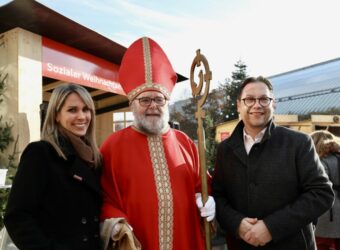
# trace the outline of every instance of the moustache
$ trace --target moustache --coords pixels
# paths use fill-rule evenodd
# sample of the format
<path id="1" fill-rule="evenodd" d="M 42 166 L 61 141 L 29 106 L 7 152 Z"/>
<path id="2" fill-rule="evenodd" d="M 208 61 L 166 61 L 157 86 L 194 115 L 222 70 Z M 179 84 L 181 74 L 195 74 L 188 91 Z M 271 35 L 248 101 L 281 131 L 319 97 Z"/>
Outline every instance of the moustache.
<path id="1" fill-rule="evenodd" d="M 163 113 L 157 110 L 151 110 L 153 111 L 149 111 L 145 112 L 145 115 L 160 115 Z"/>

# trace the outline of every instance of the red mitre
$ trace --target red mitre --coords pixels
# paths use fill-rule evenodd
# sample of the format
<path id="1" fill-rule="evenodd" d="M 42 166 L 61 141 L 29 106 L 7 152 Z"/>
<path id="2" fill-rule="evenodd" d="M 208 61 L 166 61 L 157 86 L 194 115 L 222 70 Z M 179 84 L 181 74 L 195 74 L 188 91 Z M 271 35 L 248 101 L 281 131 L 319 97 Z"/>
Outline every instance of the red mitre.
<path id="1" fill-rule="evenodd" d="M 151 39 L 146 37 L 142 37 L 133 43 L 126 51 L 122 60 L 119 71 L 119 81 L 129 100 L 131 101 L 142 92 L 151 90 L 154 91 L 158 91 L 164 94 L 167 99 L 169 99 L 172 90 L 177 80 L 177 76 L 171 65 L 169 60 L 163 50 L 156 42 Z"/>

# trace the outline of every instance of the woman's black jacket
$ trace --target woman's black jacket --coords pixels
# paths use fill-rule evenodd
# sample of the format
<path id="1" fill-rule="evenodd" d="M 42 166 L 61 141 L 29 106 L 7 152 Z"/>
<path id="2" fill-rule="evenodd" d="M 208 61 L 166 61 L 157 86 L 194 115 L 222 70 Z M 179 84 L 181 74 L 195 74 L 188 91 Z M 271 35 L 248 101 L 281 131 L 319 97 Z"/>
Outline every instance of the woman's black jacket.
<path id="1" fill-rule="evenodd" d="M 64 141 L 62 148 L 68 160 L 64 160 L 48 142 L 40 141 L 31 143 L 27 146 L 22 155 L 16 176 L 13 183 L 7 206 L 4 222 L 10 236 L 19 249 L 25 250 L 32 249 L 38 250 L 42 249 L 65 250 L 93 250 L 100 249 L 99 228 L 99 217 L 101 202 L 101 193 L 99 181 L 99 169 L 90 168 L 83 160 L 79 158 L 70 144 Z"/>

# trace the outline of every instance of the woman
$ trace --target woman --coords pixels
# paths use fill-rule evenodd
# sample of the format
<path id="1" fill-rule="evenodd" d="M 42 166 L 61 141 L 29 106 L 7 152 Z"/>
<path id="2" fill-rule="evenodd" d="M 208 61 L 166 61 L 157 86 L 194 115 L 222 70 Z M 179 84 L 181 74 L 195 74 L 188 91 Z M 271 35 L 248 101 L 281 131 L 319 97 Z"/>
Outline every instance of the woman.
<path id="1" fill-rule="evenodd" d="M 311 134 L 313 140 L 317 151 L 329 177 L 333 184 L 333 188 L 335 193 L 335 199 L 333 207 L 327 212 L 320 217 L 317 222 L 316 229 L 315 233 L 318 250 L 327 250 L 331 249 L 340 250 L 340 201 L 339 196 L 340 174 L 339 170 L 340 164 L 339 165 L 340 153 L 340 140 L 329 132 L 324 130 L 319 130 L 321 131 L 316 131 Z"/>
<path id="2" fill-rule="evenodd" d="M 4 222 L 10 236 L 19 249 L 92 250 L 100 249 L 99 226 L 99 217 L 101 202 L 101 194 L 99 181 L 101 158 L 95 139 L 95 108 L 91 97 L 87 91 L 81 86 L 69 84 L 64 84 L 57 87 L 53 92 L 49 104 L 43 128 L 41 141 L 30 143 L 22 154 L 17 173 L 14 180 L 8 202 Z"/>

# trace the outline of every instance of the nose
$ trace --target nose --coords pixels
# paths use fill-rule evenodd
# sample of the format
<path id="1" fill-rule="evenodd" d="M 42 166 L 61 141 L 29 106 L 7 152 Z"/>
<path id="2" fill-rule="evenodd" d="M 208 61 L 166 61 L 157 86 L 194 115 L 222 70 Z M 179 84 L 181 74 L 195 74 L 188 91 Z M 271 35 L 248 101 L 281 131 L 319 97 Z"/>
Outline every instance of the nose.
<path id="1" fill-rule="evenodd" d="M 255 104 L 254 102 L 253 107 L 257 107 L 258 109 L 258 107 L 262 108 L 262 104 L 261 106 L 260 101 L 259 99 L 255 99 Z"/>
<path id="2" fill-rule="evenodd" d="M 255 99 L 254 107 L 255 106 L 257 106 L 255 105 L 262 107 L 262 105 L 260 103 L 260 99 Z"/>
<path id="3" fill-rule="evenodd" d="M 82 111 L 79 111 L 78 113 L 78 117 L 77 115 L 78 119 L 85 119 L 86 117 L 86 113 Z"/>
<path id="4" fill-rule="evenodd" d="M 149 108 L 152 107 L 152 108 L 157 107 L 156 101 L 153 99 L 151 99 L 151 104 L 150 102 Z"/>

